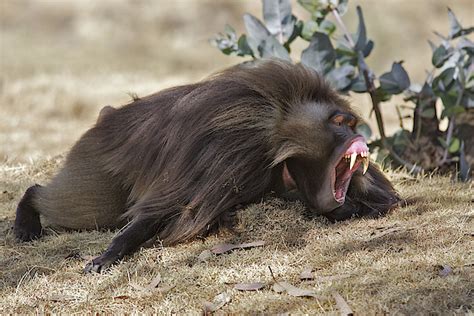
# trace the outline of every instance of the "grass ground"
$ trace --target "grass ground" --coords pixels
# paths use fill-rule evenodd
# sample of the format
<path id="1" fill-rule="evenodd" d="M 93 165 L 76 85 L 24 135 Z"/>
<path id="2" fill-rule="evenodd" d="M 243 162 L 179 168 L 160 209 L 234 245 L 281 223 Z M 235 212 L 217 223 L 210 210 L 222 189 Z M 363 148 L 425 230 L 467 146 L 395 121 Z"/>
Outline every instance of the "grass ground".
<path id="1" fill-rule="evenodd" d="M 14 208 L 25 188 L 34 181 L 43 183 L 53 174 L 62 158 L 58 157 L 33 163 L 7 164 L 0 168 L 1 183 L 0 209 L 5 211 L 0 214 L 0 298 L 0 313 L 64 313 L 105 312 L 110 313 L 153 312 L 169 314 L 174 313 L 200 313 L 205 301 L 212 301 L 217 294 L 228 293 L 232 300 L 220 309 L 225 313 L 257 312 L 276 313 L 337 313 L 337 306 L 331 298 L 332 292 L 338 292 L 356 314 L 462 314 L 473 311 L 474 287 L 473 223 L 474 219 L 472 185 L 451 184 L 449 178 L 441 177 L 409 178 L 400 173 L 392 173 L 397 188 L 403 196 L 420 198 L 415 204 L 398 209 L 381 219 L 356 219 L 330 225 L 324 218 L 307 219 L 302 205 L 270 198 L 240 210 L 235 232 L 222 232 L 204 239 L 172 247 L 160 247 L 158 242 L 154 247 L 144 249 L 102 275 L 84 275 L 81 270 L 88 259 L 104 251 L 115 232 L 78 232 L 57 234 L 51 230 L 43 240 L 22 244 L 15 243 L 11 228 Z M 200 258 L 202 252 L 222 243 L 251 242 L 265 240 L 265 246 Z M 271 285 L 275 282 L 268 267 L 272 269 L 276 281 L 286 281 L 300 288 L 312 290 L 319 297 L 297 297 L 273 291 Z M 235 283 L 261 282 L 267 285 L 257 292 L 241 292 L 233 288 Z M 309 268 L 314 270 L 315 279 L 311 281 L 300 281 L 300 273 Z M 162 279 L 157 288 L 152 290 L 146 287 L 159 275 Z M 439 266 L 446 266 L 453 270 L 445 276 Z"/>
<path id="2" fill-rule="evenodd" d="M 164 1 L 158 7 L 151 1 L 82 1 L 73 2 L 43 1 L 0 1 L 0 314 L 13 313 L 29 314 L 50 312 L 67 314 L 90 312 L 122 313 L 145 312 L 176 313 L 201 313 L 204 301 L 213 301 L 218 294 L 225 293 L 232 299 L 219 310 L 225 313 L 259 312 L 280 313 L 337 314 L 339 308 L 331 295 L 336 291 L 356 314 L 465 314 L 474 311 L 474 205 L 472 184 L 452 184 L 448 177 L 427 176 L 415 179 L 397 171 L 389 174 L 403 197 L 415 197 L 419 199 L 415 204 L 400 208 L 381 219 L 360 219 L 331 224 L 321 218 L 307 219 L 301 205 L 270 198 L 240 210 L 235 232 L 222 232 L 204 239 L 172 247 L 156 246 L 144 249 L 103 275 L 84 275 L 80 272 L 87 260 L 104 250 L 116 232 L 79 232 L 58 234 L 50 230 L 42 240 L 24 244 L 15 243 L 11 229 L 16 205 L 26 188 L 33 183 L 45 183 L 56 171 L 69 147 L 94 122 L 100 108 L 106 104 L 119 105 L 130 101 L 129 91 L 142 96 L 173 85 L 196 80 L 238 60 L 222 56 L 207 44 L 207 38 L 227 22 L 243 29 L 239 18 L 245 10 L 259 15 L 259 4 L 224 1 Z M 379 72 L 388 69 L 392 60 L 405 59 L 407 68 L 419 82 L 428 66 L 418 61 L 428 60 L 430 52 L 425 42 L 433 28 L 444 33 L 447 27 L 445 6 L 449 4 L 465 25 L 472 25 L 473 8 L 469 1 L 427 1 L 363 1 L 369 31 L 377 44 L 371 62 Z M 264 240 L 265 246 L 204 257 L 203 252 L 218 244 L 248 242 Z M 275 280 L 313 291 L 317 297 L 298 297 L 274 291 L 271 287 Z M 261 282 L 266 286 L 255 292 L 240 292 L 234 288 L 234 283 Z M 312 280 L 300 281 L 300 273 L 308 269 L 314 270 Z M 367 114 L 367 101 L 362 98 L 352 102 Z M 387 115 L 389 130 L 396 128 L 397 118 Z M 158 277 L 160 281 L 156 288 L 146 287 Z M 423 11 L 423 24 L 418 20 Z"/>

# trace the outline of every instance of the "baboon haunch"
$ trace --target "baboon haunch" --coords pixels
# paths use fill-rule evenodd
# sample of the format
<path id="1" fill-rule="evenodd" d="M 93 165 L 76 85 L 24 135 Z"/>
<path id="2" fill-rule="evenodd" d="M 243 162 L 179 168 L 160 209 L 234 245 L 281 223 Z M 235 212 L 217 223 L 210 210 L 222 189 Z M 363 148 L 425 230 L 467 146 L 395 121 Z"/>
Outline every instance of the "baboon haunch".
<path id="1" fill-rule="evenodd" d="M 399 199 L 391 184 L 373 164 L 369 165 L 366 142 L 355 131 L 357 118 L 346 101 L 330 88 L 324 80 L 309 68 L 280 61 L 268 60 L 235 66 L 198 83 L 168 89 L 133 102 L 118 109 L 108 107 L 102 111 L 96 125 L 85 133 L 70 151 L 60 172 L 45 186 L 36 185 L 28 189 L 18 206 L 15 227 L 16 238 L 26 241 L 39 237 L 41 233 L 40 214 L 54 225 L 72 229 L 90 229 L 108 227 L 121 227 L 129 222 L 104 253 L 86 266 L 85 271 L 98 271 L 138 249 L 142 244 L 156 235 L 167 245 L 205 234 L 209 229 L 223 224 L 237 206 L 251 203 L 271 191 L 281 195 L 290 187 L 295 187 L 310 210 L 334 220 L 339 220 L 354 216 L 383 214 L 396 205 Z"/>

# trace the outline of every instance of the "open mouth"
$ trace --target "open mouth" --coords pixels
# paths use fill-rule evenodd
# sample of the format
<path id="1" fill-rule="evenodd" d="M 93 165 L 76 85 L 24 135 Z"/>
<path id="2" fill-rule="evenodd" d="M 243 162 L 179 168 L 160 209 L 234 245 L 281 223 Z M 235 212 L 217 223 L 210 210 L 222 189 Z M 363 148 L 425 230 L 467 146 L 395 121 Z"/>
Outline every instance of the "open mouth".
<path id="1" fill-rule="evenodd" d="M 333 172 L 333 194 L 336 201 L 341 204 L 344 203 L 346 195 L 353 173 L 363 164 L 363 174 L 365 174 L 369 165 L 369 150 L 363 137 L 357 137 L 351 142 L 338 160 Z"/>

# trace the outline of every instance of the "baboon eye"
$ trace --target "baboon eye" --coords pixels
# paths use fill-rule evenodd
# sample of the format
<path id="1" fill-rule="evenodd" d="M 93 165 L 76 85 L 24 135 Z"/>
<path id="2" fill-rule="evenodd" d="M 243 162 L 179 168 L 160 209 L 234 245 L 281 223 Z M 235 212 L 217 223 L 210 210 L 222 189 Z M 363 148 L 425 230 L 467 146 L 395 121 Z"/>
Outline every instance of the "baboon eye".
<path id="1" fill-rule="evenodd" d="M 353 128 L 355 127 L 357 122 L 356 118 L 352 117 L 347 124 L 349 127 Z"/>
<path id="2" fill-rule="evenodd" d="M 336 125 L 338 126 L 342 126 L 342 123 L 343 125 L 345 119 L 344 115 L 340 114 L 337 115 L 336 115 L 332 118 L 332 122 Z"/>

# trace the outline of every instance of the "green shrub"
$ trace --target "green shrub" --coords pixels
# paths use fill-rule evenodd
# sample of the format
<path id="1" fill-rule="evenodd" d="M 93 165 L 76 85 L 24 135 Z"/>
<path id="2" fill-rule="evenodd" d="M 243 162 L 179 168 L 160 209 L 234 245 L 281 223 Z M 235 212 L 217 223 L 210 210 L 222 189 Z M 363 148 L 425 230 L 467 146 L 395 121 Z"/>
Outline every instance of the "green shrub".
<path id="1" fill-rule="evenodd" d="M 474 43 L 465 36 L 474 31 L 473 27 L 466 28 L 462 27 L 453 12 L 448 8 L 450 31 L 447 36 L 436 33 L 440 39 L 439 45 L 429 42 L 433 51 L 431 63 L 433 68 L 422 85 L 412 84 L 401 62 L 393 62 L 391 69 L 385 73 L 377 76 L 364 61 L 374 49 L 374 42 L 368 37 L 361 7 L 357 7 L 359 23 L 355 34 L 349 33 L 341 17 L 346 13 L 348 0 L 298 0 L 298 4 L 311 13 L 310 21 L 299 20 L 292 12 L 290 0 L 263 0 L 263 22 L 248 13 L 243 16 L 246 32 L 238 37 L 232 26 L 226 25 L 224 32 L 217 35 L 211 42 L 226 55 L 248 56 L 254 59 L 273 57 L 290 60 L 291 45 L 296 38 L 300 37 L 308 42 L 308 46 L 302 51 L 300 62 L 313 68 L 331 82 L 334 87 L 343 93 L 368 93 L 372 101 L 372 110 L 375 115 L 380 138 L 371 142 L 369 146 L 378 153 L 377 158 L 405 167 L 414 174 L 429 170 L 451 170 L 456 167 L 460 178 L 465 181 L 470 178 L 474 153 L 474 143 L 468 140 L 473 137 L 474 129 L 473 115 L 474 107 Z M 402 117 L 400 109 L 396 108 L 402 124 L 406 118 L 413 120 L 413 128 L 410 132 L 403 127 L 392 136 L 385 135 L 383 118 L 379 105 L 391 99 L 391 95 L 405 94 L 405 107 L 413 110 L 412 115 Z M 358 128 L 360 133 L 370 139 L 372 133 L 368 125 L 362 123 Z M 439 124 L 444 117 L 449 119 L 447 131 L 440 131 Z M 467 129 L 456 128 L 456 121 L 467 122 Z M 440 98 L 443 110 L 438 115 L 435 105 Z M 335 31 L 338 26 L 344 35 L 340 38 L 335 38 Z M 334 17 L 336 24 L 327 19 L 330 14 Z M 427 148 L 431 154 L 427 158 Z M 468 142 L 472 147 L 465 148 Z"/>

